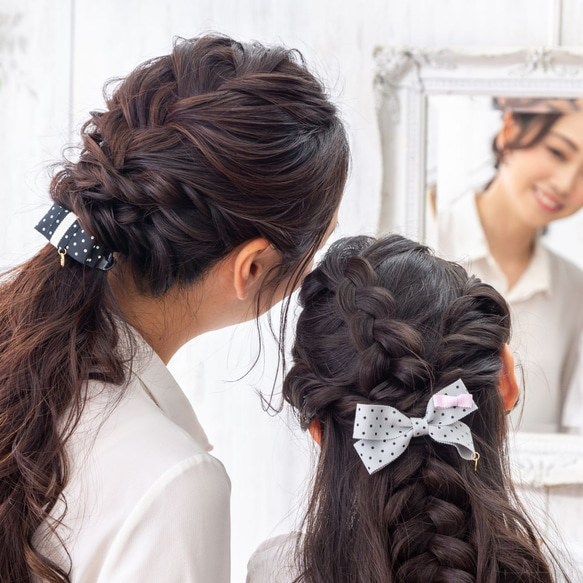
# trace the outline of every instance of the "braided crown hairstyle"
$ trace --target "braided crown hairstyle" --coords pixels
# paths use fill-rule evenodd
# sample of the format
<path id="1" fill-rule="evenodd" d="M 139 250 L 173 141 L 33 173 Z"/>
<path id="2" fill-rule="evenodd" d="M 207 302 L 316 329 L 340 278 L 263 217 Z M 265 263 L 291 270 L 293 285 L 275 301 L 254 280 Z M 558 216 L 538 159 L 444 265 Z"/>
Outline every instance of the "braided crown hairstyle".
<path id="1" fill-rule="evenodd" d="M 282 48 L 240 43 L 224 36 L 211 35 L 177 42 L 171 54 L 145 62 L 120 82 L 106 100 L 107 110 L 93 113 L 81 131 L 82 147 L 77 160 L 64 163 L 52 182 L 50 193 L 55 202 L 78 215 L 81 226 L 127 267 L 141 293 L 159 297 L 171 288 L 192 284 L 237 246 L 256 237 L 265 237 L 280 252 L 281 260 L 264 281 L 265 292 L 273 292 L 284 281 L 294 288 L 321 242 L 339 204 L 347 176 L 349 155 L 345 129 L 319 81 L 307 70 L 299 52 Z M 43 536 L 55 536 L 64 515 L 63 492 L 70 475 L 65 446 L 83 411 L 83 383 L 92 378 L 123 386 L 129 369 L 114 315 L 121 316 L 106 274 L 69 260 L 62 270 L 55 249 L 49 244 L 34 257 L 5 276 L 0 285 L 0 581 L 26 583 L 37 579 L 54 583 L 70 582 L 70 564 L 58 564 L 41 553 Z"/>
<path id="2" fill-rule="evenodd" d="M 551 571 L 538 546 L 534 530 L 515 502 L 505 457 L 505 413 L 498 387 L 502 347 L 510 338 L 510 321 L 507 303 L 492 287 L 469 275 L 462 267 L 433 256 L 426 247 L 395 235 L 379 240 L 363 237 L 346 238 L 334 243 L 319 266 L 306 278 L 300 293 L 301 311 L 293 353 L 294 363 L 284 381 L 284 399 L 294 407 L 305 430 L 312 421 L 319 420 L 323 434 L 312 496 L 304 525 L 306 534 L 298 545 L 297 560 L 301 574 L 296 581 L 307 583 L 401 583 L 552 582 Z M 405 453 L 388 466 L 370 476 L 353 447 L 353 428 L 357 403 L 390 405 L 410 417 L 423 417 L 430 396 L 461 377 L 479 409 L 466 419 L 481 457 L 476 474 L 473 463 L 463 460 L 454 448 L 423 437 L 413 439 Z"/>

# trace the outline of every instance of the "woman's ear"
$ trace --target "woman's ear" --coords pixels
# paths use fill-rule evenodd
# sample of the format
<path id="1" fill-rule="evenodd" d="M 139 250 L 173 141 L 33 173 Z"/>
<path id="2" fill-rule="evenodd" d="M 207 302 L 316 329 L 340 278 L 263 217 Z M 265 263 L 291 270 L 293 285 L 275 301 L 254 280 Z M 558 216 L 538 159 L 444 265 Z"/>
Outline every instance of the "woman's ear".
<path id="1" fill-rule="evenodd" d="M 496 136 L 496 146 L 499 152 L 503 152 L 508 144 L 514 142 L 520 132 L 520 128 L 513 116 L 512 112 L 509 111 L 505 113 L 503 120 L 503 126 Z"/>
<path id="2" fill-rule="evenodd" d="M 246 300 L 251 293 L 258 289 L 258 284 L 262 279 L 266 272 L 280 260 L 279 254 L 270 242 L 264 238 L 256 238 L 245 243 L 239 247 L 235 254 L 233 265 L 233 283 L 238 300 Z"/>
<path id="3" fill-rule="evenodd" d="M 502 364 L 502 369 L 499 375 L 499 388 L 505 410 L 509 411 L 513 409 L 518 398 L 519 392 L 518 384 L 516 378 L 514 368 L 514 359 L 513 354 L 508 344 L 504 344 L 500 357 Z"/>
<path id="4" fill-rule="evenodd" d="M 321 424 L 319 420 L 315 419 L 310 423 L 308 427 L 308 431 L 316 443 L 321 446 L 322 435 L 321 434 Z"/>

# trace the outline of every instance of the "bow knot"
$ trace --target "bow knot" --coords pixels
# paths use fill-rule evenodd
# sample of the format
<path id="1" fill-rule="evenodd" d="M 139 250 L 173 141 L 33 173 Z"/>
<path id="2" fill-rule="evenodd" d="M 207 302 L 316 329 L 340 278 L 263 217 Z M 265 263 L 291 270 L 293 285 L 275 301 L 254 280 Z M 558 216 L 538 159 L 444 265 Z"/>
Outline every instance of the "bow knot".
<path id="1" fill-rule="evenodd" d="M 472 395 L 468 393 L 468 394 L 453 395 L 439 394 L 434 395 L 433 399 L 434 405 L 436 409 L 446 409 L 454 407 L 470 408 L 473 403 L 473 399 Z"/>
<path id="2" fill-rule="evenodd" d="M 477 409 L 472 397 L 460 379 L 434 395 L 429 401 L 424 418 L 409 418 L 400 411 L 390 406 L 363 404 L 357 404 L 354 427 L 353 438 L 358 439 L 354 446 L 370 474 L 393 462 L 406 450 L 412 438 L 428 435 L 437 442 L 454 446 L 462 458 L 470 460 L 474 452 L 473 441 L 469 427 L 459 420 Z"/>
<path id="3" fill-rule="evenodd" d="M 427 420 L 424 418 L 411 418 L 411 422 L 413 431 L 413 437 L 418 437 L 429 434 L 429 426 Z"/>

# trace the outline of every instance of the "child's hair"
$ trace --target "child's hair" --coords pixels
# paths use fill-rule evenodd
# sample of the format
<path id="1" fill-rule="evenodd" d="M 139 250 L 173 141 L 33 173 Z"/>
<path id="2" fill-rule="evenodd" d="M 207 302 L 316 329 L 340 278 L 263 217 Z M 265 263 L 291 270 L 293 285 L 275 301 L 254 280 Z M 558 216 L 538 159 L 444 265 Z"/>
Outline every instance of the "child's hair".
<path id="1" fill-rule="evenodd" d="M 213 34 L 177 42 L 170 54 L 145 62 L 118 83 L 106 100 L 106 111 L 93 112 L 81 131 L 82 147 L 77 159 L 64 163 L 51 184 L 52 201 L 77 215 L 81 226 L 105 248 L 116 252 L 117 261 L 133 276 L 141 294 L 160 297 L 169 289 L 192 285 L 241 243 L 263 236 L 280 252 L 281 262 L 266 275 L 261 291 L 272 294 L 283 286 L 294 290 L 323 239 L 340 203 L 348 171 L 349 153 L 344 126 L 321 84 L 307 69 L 299 52 L 283 48 L 239 43 L 227 37 Z M 61 269 L 56 248 L 48 244 L 33 258 L 4 277 L 0 287 L 0 580 L 27 582 L 38 579 L 52 583 L 69 582 L 69 565 L 53 563 L 39 552 L 39 525 L 49 534 L 60 524 L 63 493 L 70 476 L 65 444 L 78 423 L 84 406 L 83 387 L 89 378 L 124 386 L 128 369 L 119 348 L 120 327 L 112 314 L 121 316 L 106 272 L 68 260 Z M 264 305 L 257 295 L 257 312 Z"/>
<path id="2" fill-rule="evenodd" d="M 509 309 L 501 294 L 456 264 L 437 258 L 425 247 L 395 234 L 379 240 L 366 237 L 345 238 L 335 243 L 317 268 L 306 278 L 300 293 L 301 311 L 293 353 L 294 364 L 284 381 L 284 398 L 296 409 L 304 429 L 314 420 L 321 422 L 321 448 L 312 495 L 297 556 L 301 574 L 297 581 L 315 583 L 552 582 L 551 569 L 537 544 L 536 530 L 519 510 L 510 481 L 505 450 L 506 425 L 505 412 L 498 384 L 502 365 L 500 355 L 510 335 Z M 405 452 L 389 465 L 370 475 L 354 448 L 353 430 L 357 403 L 392 406 L 410 417 L 424 417 L 430 396 L 461 378 L 479 409 L 463 420 L 470 428 L 480 458 L 476 473 L 474 463 L 461 458 L 454 447 L 437 443 L 428 437 L 414 438 Z"/>

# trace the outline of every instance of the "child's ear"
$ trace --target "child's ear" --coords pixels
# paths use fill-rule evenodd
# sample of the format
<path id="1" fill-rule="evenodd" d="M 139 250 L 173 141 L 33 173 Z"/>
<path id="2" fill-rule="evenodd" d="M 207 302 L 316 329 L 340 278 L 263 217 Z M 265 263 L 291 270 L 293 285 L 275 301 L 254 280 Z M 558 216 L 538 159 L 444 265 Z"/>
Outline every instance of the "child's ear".
<path id="1" fill-rule="evenodd" d="M 518 398 L 519 392 L 518 384 L 516 378 L 514 368 L 514 359 L 513 354 L 508 344 L 504 344 L 500 357 L 502 364 L 502 369 L 499 375 L 499 388 L 502 398 L 505 410 L 509 411 L 513 409 Z"/>
<path id="2" fill-rule="evenodd" d="M 317 444 L 321 446 L 321 424 L 319 420 L 315 419 L 309 424 L 308 429 L 312 437 Z"/>

